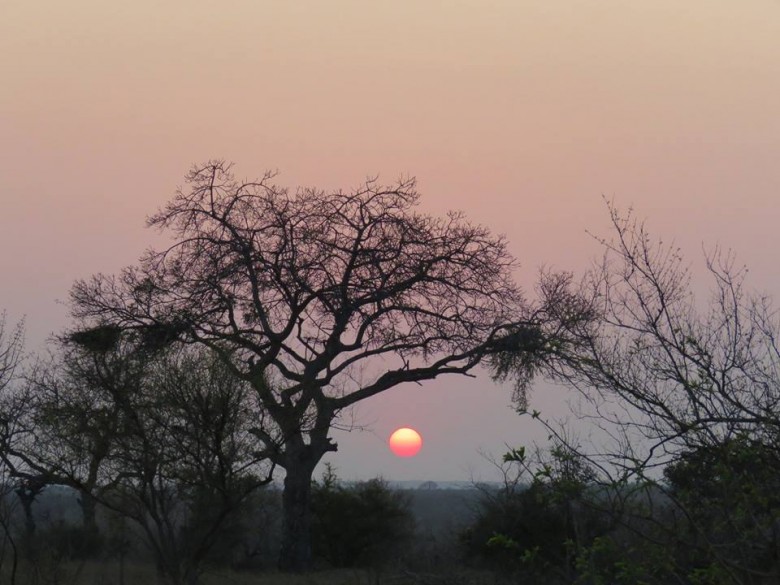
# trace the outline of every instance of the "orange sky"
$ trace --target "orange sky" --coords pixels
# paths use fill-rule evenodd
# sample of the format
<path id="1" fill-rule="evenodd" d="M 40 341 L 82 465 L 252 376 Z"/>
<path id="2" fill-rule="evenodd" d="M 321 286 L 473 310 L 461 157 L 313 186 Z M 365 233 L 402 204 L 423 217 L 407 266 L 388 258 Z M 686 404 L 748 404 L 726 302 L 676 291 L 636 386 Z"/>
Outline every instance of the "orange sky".
<path id="1" fill-rule="evenodd" d="M 780 3 L 775 0 L 647 0 L 508 0 L 280 1 L 263 0 L 136 2 L 4 0 L 0 7 L 0 302 L 14 320 L 26 314 L 31 349 L 66 324 L 66 310 L 54 300 L 65 299 L 72 280 L 99 271 L 112 272 L 133 261 L 155 238 L 143 228 L 144 218 L 167 200 L 191 164 L 215 157 L 236 161 L 239 175 L 254 176 L 269 168 L 281 170 L 280 184 L 350 188 L 368 175 L 417 175 L 425 209 L 438 214 L 454 207 L 507 236 L 523 267 L 517 279 L 530 284 L 542 264 L 581 272 L 596 249 L 584 230 L 606 233 L 603 194 L 647 217 L 652 230 L 681 244 L 691 261 L 701 258 L 701 244 L 730 246 L 751 268 L 751 284 L 780 298 L 777 252 L 780 240 Z M 509 390 L 493 386 L 484 380 L 448 380 L 402 389 L 359 407 L 358 420 L 374 431 L 338 436 L 342 451 L 331 460 L 346 477 L 461 479 L 490 473 L 476 449 L 501 452 L 504 443 L 521 444 L 540 434 L 508 408 Z M 382 443 L 393 427 L 414 425 L 425 436 L 425 450 L 413 460 L 394 460 Z M 534 405 L 561 411 L 560 398 L 539 387 Z"/>

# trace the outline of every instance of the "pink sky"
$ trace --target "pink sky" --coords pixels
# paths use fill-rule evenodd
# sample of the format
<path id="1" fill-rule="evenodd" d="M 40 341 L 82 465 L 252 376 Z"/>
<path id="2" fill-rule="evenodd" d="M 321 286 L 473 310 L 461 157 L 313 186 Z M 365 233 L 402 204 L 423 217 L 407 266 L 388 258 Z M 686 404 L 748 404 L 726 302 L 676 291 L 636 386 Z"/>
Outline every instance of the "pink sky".
<path id="1" fill-rule="evenodd" d="M 236 161 L 238 174 L 250 177 L 278 168 L 280 184 L 348 188 L 377 173 L 389 182 L 400 175 L 417 175 L 425 209 L 435 214 L 455 209 L 507 236 L 522 265 L 517 280 L 531 284 L 542 265 L 581 272 L 598 249 L 584 231 L 607 233 L 603 194 L 625 207 L 633 205 L 655 233 L 678 242 L 692 261 L 700 260 L 702 245 L 731 247 L 751 269 L 751 285 L 779 297 L 778 255 L 780 237 L 780 3 L 773 0 L 608 1 L 518 0 L 273 1 L 263 0 L 137 2 L 9 0 L 0 9 L 0 303 L 13 321 L 27 315 L 28 345 L 32 350 L 67 323 L 64 300 L 74 279 L 100 271 L 113 272 L 134 261 L 156 236 L 143 228 L 144 218 L 168 199 L 191 164 L 215 157 Z M 358 407 L 356 420 L 372 430 L 337 435 L 342 449 L 330 459 L 345 477 L 461 479 L 492 474 L 477 449 L 501 453 L 505 443 L 524 444 L 542 434 L 509 408 L 509 391 L 479 379 L 445 379 L 420 387 L 400 388 Z M 417 427 L 426 443 L 414 459 L 395 459 L 383 443 L 394 427 Z M 539 386 L 531 402 L 536 407 L 562 413 L 564 395 Z"/>

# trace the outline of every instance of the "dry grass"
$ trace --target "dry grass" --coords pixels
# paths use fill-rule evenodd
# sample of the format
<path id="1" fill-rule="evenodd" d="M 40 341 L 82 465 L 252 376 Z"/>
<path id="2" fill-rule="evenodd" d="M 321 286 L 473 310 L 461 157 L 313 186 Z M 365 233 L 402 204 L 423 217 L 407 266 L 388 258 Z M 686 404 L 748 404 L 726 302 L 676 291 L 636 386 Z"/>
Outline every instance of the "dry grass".
<path id="1" fill-rule="evenodd" d="M 495 578 L 484 572 L 457 570 L 446 574 L 436 573 L 415 573 L 407 571 L 389 571 L 381 572 L 358 569 L 336 569 L 319 571 L 301 575 L 292 575 L 269 571 L 250 571 L 240 572 L 225 570 L 208 571 L 201 577 L 200 585 L 495 585 Z M 20 567 L 16 581 L 17 585 L 120 585 L 119 566 L 117 562 L 90 562 L 76 563 L 70 562 L 54 566 Z M 160 581 L 153 565 L 146 563 L 129 563 L 125 564 L 124 585 L 157 585 Z M 0 582 L 9 583 L 9 577 L 5 570 L 1 572 Z"/>

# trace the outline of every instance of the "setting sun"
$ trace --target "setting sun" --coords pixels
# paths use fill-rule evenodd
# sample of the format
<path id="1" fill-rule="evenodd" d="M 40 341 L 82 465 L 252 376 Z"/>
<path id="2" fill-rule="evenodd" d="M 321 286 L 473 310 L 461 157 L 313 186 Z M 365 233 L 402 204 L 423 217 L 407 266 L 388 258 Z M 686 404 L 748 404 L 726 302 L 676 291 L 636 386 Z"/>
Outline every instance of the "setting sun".
<path id="1" fill-rule="evenodd" d="M 402 427 L 393 432 L 389 439 L 389 447 L 397 457 L 410 457 L 414 456 L 420 451 L 422 444 L 422 439 L 419 433 L 413 429 L 406 427 Z"/>

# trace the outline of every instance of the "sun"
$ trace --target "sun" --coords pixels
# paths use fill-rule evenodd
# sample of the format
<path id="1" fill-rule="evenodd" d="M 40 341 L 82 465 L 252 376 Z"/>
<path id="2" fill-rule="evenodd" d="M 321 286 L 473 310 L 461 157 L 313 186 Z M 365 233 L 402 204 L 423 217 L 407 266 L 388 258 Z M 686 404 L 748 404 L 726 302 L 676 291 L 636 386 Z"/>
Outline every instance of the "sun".
<path id="1" fill-rule="evenodd" d="M 422 439 L 419 433 L 412 428 L 402 427 L 393 432 L 388 441 L 390 448 L 395 455 L 399 457 L 413 457 L 419 452 L 422 446 Z"/>

